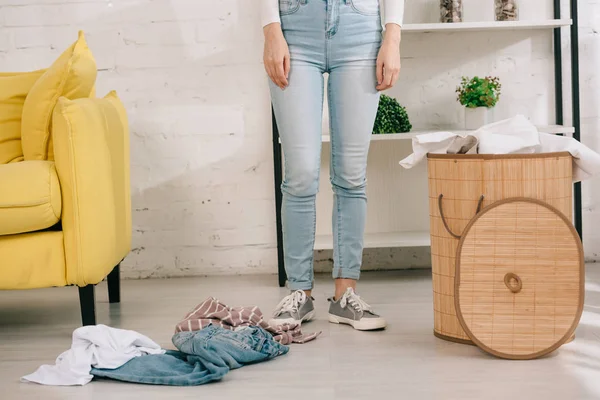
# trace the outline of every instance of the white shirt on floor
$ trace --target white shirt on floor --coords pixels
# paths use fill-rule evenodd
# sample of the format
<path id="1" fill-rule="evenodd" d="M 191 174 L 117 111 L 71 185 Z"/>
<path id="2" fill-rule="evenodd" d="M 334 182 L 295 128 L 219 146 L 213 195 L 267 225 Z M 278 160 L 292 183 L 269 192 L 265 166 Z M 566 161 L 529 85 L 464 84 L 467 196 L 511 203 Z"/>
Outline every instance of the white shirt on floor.
<path id="1" fill-rule="evenodd" d="M 57 385 L 61 386 L 76 385 L 84 385 L 90 382 L 93 377 L 90 373 L 91 368 L 112 369 L 118 368 L 133 358 L 148 354 L 161 354 L 165 352 L 159 345 L 147 337 L 134 331 L 113 328 L 103 325 L 80 327 L 73 332 L 71 348 L 58 356 L 55 365 L 42 365 L 32 374 L 22 377 L 21 381 L 32 382 L 47 385 Z"/>

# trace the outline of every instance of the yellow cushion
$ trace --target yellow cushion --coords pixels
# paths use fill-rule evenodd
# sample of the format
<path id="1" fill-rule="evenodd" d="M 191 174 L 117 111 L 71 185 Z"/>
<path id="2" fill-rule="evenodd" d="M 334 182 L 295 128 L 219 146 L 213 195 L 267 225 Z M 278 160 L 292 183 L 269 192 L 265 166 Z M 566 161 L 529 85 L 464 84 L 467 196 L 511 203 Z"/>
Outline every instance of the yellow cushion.
<path id="1" fill-rule="evenodd" d="M 51 140 L 51 115 L 59 97 L 63 96 L 71 99 L 75 99 L 90 96 L 95 83 L 97 73 L 96 64 L 91 52 L 88 47 L 82 31 L 80 32 L 78 40 L 57 59 L 53 64 L 34 84 L 25 100 L 22 117 L 22 147 L 25 160 L 40 160 L 53 159 L 53 152 Z"/>
<path id="2" fill-rule="evenodd" d="M 0 73 L 0 164 L 24 160 L 21 144 L 21 118 L 24 102 L 28 92 L 40 76 L 41 77 L 45 70 L 24 73 Z"/>
<path id="3" fill-rule="evenodd" d="M 129 252 L 131 241 L 131 219 L 129 177 L 129 137 L 125 110 L 114 92 L 102 99 L 83 98 L 71 101 L 65 98 L 60 99 L 54 111 L 53 125 L 56 165 L 60 180 L 63 201 L 62 224 L 67 265 L 67 283 L 80 285 L 98 283 Z"/>
<path id="4" fill-rule="evenodd" d="M 6 235 L 37 231 L 53 226 L 60 220 L 61 210 L 61 198 L 59 182 L 54 162 L 46 161 L 27 161 L 23 162 L 0 165 L 0 235 Z"/>
<path id="5" fill-rule="evenodd" d="M 14 235 L 0 236 L 0 290 L 9 289 L 31 289 L 66 285 L 65 261 L 63 243 L 63 233 L 59 231 L 51 231 Z"/>

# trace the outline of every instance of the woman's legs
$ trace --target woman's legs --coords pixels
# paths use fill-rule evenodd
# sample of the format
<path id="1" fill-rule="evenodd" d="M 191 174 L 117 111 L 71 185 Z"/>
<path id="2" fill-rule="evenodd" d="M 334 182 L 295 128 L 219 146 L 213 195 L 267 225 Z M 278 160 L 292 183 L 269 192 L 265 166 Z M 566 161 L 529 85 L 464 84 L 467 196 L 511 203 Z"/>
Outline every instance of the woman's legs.
<path id="1" fill-rule="evenodd" d="M 328 83 L 328 94 L 330 113 L 331 139 L 331 182 L 334 193 L 333 211 L 334 261 L 333 277 L 336 279 L 335 298 L 339 299 L 349 286 L 354 288 L 359 277 L 362 260 L 363 242 L 367 208 L 366 181 L 367 159 L 373 124 L 377 113 L 379 94 L 376 88 L 375 62 L 343 64 L 331 70 Z"/>
<path id="2" fill-rule="evenodd" d="M 288 278 L 288 287 L 292 290 L 305 290 L 310 295 L 314 280 L 313 265 L 313 255 L 316 221 L 316 195 L 318 191 L 320 166 L 322 113 L 323 101 L 323 73 L 318 67 L 302 63 L 292 65 L 289 78 L 289 86 L 283 91 L 271 82 L 271 95 L 284 153 L 284 163 L 285 175 L 281 189 L 283 194 L 282 215 L 285 265 Z"/>
<path id="3" fill-rule="evenodd" d="M 360 275 L 366 214 L 366 173 L 367 159 L 372 129 L 378 106 L 379 94 L 375 88 L 375 62 L 342 65 L 329 71 L 328 92 L 331 133 L 331 161 L 330 172 L 334 195 L 333 219 L 334 247 L 334 267 L 333 276 L 336 280 L 336 298 L 342 295 L 347 287 L 354 287 Z M 313 254 L 316 218 L 316 196 L 318 189 L 321 143 L 321 121 L 323 101 L 323 74 L 318 67 L 307 65 L 294 65 L 290 73 L 290 86 L 283 91 L 272 83 L 271 90 L 274 108 L 285 156 L 285 177 L 282 185 L 283 199 L 282 211 L 285 263 L 289 289 L 311 291 L 313 283 Z"/>
<path id="4" fill-rule="evenodd" d="M 318 189 L 321 143 L 321 121 L 323 101 L 323 72 L 329 72 L 329 91 L 332 159 L 331 166 L 331 181 L 335 196 L 333 216 L 334 244 L 334 275 L 338 289 L 330 307 L 329 316 L 331 322 L 352 324 L 356 329 L 377 329 L 385 326 L 385 321 L 372 311 L 371 307 L 352 291 L 343 289 L 354 287 L 360 274 L 366 211 L 366 162 L 372 129 L 378 105 L 379 94 L 376 90 L 375 64 L 381 41 L 381 23 L 378 12 L 378 0 L 361 0 L 359 9 L 354 2 L 339 0 L 289 0 L 290 8 L 282 10 L 282 28 L 290 49 L 291 65 L 288 87 L 283 91 L 271 83 L 272 99 L 284 151 L 285 177 L 282 186 L 283 198 L 282 215 L 283 219 L 285 264 L 290 289 L 309 292 L 313 286 L 313 254 L 316 218 L 316 196 Z M 308 320 L 312 315 L 312 300 L 301 292 L 295 292 L 282 300 L 274 315 L 276 320 Z"/>

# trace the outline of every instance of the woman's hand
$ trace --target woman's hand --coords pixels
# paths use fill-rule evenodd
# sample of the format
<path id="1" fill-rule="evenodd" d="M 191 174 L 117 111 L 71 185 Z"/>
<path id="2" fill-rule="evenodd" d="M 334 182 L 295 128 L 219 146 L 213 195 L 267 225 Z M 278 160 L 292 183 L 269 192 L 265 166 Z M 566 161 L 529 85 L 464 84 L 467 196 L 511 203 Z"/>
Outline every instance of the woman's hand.
<path id="1" fill-rule="evenodd" d="M 271 80 L 283 90 L 288 84 L 288 79 L 290 68 L 290 55 L 288 46 L 279 23 L 273 23 L 264 27 L 265 44 L 264 45 L 264 63 L 265 69 Z"/>
<path id="2" fill-rule="evenodd" d="M 393 87 L 397 80 L 399 75 L 401 66 L 400 55 L 400 49 L 401 29 L 399 25 L 391 23 L 386 25 L 386 30 L 383 42 L 379 51 L 376 68 L 377 84 L 376 89 L 382 91 Z"/>

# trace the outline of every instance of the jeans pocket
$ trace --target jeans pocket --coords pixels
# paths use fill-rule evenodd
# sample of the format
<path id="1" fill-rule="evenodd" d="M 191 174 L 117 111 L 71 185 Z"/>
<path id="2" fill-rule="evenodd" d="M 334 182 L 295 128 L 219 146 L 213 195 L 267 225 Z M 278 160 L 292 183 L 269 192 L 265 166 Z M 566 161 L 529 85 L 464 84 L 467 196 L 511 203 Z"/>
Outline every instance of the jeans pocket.
<path id="1" fill-rule="evenodd" d="M 360 14 L 367 16 L 374 16 L 379 14 L 379 0 L 350 0 L 350 3 L 353 10 Z"/>
<path id="2" fill-rule="evenodd" d="M 279 0 L 279 5 L 280 15 L 289 15 L 294 13 L 299 10 L 300 6 L 300 0 Z"/>
<path id="3" fill-rule="evenodd" d="M 252 342 L 246 338 L 241 337 L 227 336 L 222 336 L 218 338 L 218 342 L 214 342 L 213 345 L 217 346 L 223 350 L 229 349 L 231 351 L 235 349 L 243 351 L 248 351 L 253 350 L 252 346 Z"/>
<path id="4" fill-rule="evenodd" d="M 192 339 L 195 337 L 197 332 L 191 331 L 182 331 L 184 332 L 179 332 L 175 334 L 172 338 L 172 342 L 174 346 L 178 349 L 179 349 Z"/>
<path id="5" fill-rule="evenodd" d="M 224 330 L 215 335 L 212 339 L 212 344 L 219 345 L 232 346 L 239 349 L 245 350 L 249 350 L 253 348 L 254 342 L 252 333 L 254 328 L 252 327 L 248 327 L 243 329 L 234 331 L 228 330 Z"/>

